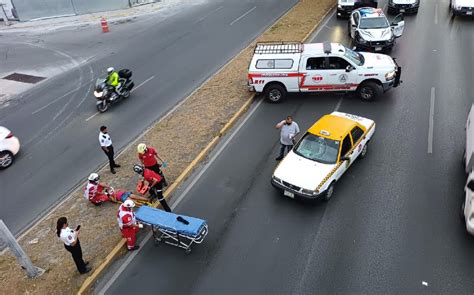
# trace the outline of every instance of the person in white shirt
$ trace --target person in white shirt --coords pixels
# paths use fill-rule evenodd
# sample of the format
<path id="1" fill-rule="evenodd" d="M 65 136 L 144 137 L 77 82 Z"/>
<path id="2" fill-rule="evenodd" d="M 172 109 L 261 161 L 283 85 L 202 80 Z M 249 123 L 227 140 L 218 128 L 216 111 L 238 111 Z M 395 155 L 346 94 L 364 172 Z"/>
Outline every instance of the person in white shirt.
<path id="1" fill-rule="evenodd" d="M 110 169 L 111 173 L 115 174 L 116 173 L 115 168 L 119 168 L 121 166 L 117 164 L 116 164 L 114 160 L 114 150 L 111 139 L 106 126 L 101 126 L 100 129 L 99 138 L 99 142 L 102 149 L 107 156 L 108 157 Z"/>
<path id="2" fill-rule="evenodd" d="M 57 220 L 57 235 L 64 244 L 66 250 L 71 253 L 74 261 L 78 270 L 82 275 L 91 271 L 91 267 L 88 266 L 88 262 L 84 262 L 82 255 L 82 251 L 79 239 L 79 232 L 80 226 L 77 226 L 76 230 L 73 230 L 68 227 L 67 217 L 62 217 Z"/>
<path id="3" fill-rule="evenodd" d="M 300 132 L 298 124 L 294 122 L 292 116 L 287 116 L 287 118 L 276 124 L 275 128 L 280 130 L 280 141 L 281 147 L 279 156 L 275 159 L 278 161 L 283 159 L 286 148 L 288 153 L 294 146 L 295 138 Z"/>

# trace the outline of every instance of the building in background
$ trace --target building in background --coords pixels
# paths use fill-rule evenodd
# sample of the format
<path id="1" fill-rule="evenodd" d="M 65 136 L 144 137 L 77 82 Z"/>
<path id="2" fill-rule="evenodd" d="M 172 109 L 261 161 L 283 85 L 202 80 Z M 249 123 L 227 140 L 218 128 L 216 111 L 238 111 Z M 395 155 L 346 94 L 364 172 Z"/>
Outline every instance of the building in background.
<path id="1" fill-rule="evenodd" d="M 0 3 L 5 2 L 4 6 L 8 17 L 10 15 L 15 19 L 22 21 L 76 15 L 129 8 L 133 6 L 138 5 L 156 2 L 160 2 L 160 0 L 0 0 Z"/>

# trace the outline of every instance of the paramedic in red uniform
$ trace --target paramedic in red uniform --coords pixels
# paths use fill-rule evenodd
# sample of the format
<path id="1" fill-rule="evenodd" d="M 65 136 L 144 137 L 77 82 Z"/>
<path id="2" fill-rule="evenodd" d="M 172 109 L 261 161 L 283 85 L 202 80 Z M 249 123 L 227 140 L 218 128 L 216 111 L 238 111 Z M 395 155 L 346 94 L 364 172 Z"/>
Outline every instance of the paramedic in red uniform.
<path id="1" fill-rule="evenodd" d="M 148 183 L 150 187 L 149 191 L 152 199 L 158 198 L 158 200 L 162 206 L 165 211 L 171 212 L 171 208 L 168 205 L 163 195 L 163 179 L 160 175 L 149 169 L 145 168 L 141 165 L 135 164 L 133 167 L 134 172 L 142 176 L 143 176 L 144 180 Z"/>
<path id="2" fill-rule="evenodd" d="M 124 203 L 119 206 L 117 217 L 118 223 L 123 237 L 127 239 L 127 247 L 129 251 L 137 250 L 140 247 L 137 245 L 135 245 L 136 239 L 136 233 L 144 226 L 136 221 L 135 215 L 132 208 L 136 205 L 131 199 L 127 199 Z"/>
<path id="3" fill-rule="evenodd" d="M 163 165 L 164 162 L 157 153 L 155 148 L 146 146 L 146 144 L 142 143 L 140 143 L 137 147 L 138 157 L 141 162 L 144 166 L 146 168 L 151 170 L 160 175 L 163 179 L 163 185 L 167 187 L 167 183 L 163 173 L 161 169 L 161 165 Z M 157 160 L 161 161 L 160 165 Z"/>
<path id="4" fill-rule="evenodd" d="M 84 198 L 88 200 L 95 205 L 99 205 L 104 202 L 109 201 L 109 197 L 107 194 L 107 189 L 109 189 L 109 186 L 105 184 L 99 182 L 100 178 L 100 176 L 96 173 L 91 173 L 88 178 L 88 182 L 85 188 L 84 189 Z"/>

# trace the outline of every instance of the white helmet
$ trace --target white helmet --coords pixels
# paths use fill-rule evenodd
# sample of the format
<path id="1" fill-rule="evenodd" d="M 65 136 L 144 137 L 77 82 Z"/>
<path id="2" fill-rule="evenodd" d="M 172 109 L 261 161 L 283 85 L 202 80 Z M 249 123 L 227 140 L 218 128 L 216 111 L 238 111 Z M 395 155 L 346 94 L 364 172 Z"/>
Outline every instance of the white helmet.
<path id="1" fill-rule="evenodd" d="M 132 208 L 135 207 L 135 204 L 133 200 L 129 199 L 128 199 L 126 200 L 125 200 L 124 204 L 123 202 L 124 207 L 128 208 Z"/>
<path id="2" fill-rule="evenodd" d="M 114 67 L 109 67 L 107 70 L 107 71 L 109 74 L 115 71 Z"/>
<path id="3" fill-rule="evenodd" d="M 138 143 L 137 150 L 139 154 L 141 154 L 145 153 L 145 152 L 147 148 L 146 144 L 142 143 L 140 143 L 139 145 Z"/>
<path id="4" fill-rule="evenodd" d="M 89 182 L 90 181 L 96 182 L 99 181 L 100 177 L 97 173 L 91 173 L 88 178 Z"/>

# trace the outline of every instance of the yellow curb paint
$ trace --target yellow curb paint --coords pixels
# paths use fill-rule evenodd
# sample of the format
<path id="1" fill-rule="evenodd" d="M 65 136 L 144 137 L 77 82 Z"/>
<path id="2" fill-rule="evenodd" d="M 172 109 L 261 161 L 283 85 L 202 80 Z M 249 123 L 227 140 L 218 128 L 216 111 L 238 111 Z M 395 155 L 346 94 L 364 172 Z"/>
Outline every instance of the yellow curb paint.
<path id="1" fill-rule="evenodd" d="M 222 137 L 248 109 L 255 98 L 255 94 L 252 95 L 245 103 L 223 127 L 220 131 L 218 136 L 215 136 L 208 144 L 178 177 L 164 193 L 163 192 L 165 199 L 169 199 L 171 195 L 205 157 L 219 141 L 220 137 Z M 105 260 L 83 283 L 77 294 L 82 295 L 92 286 L 105 269 L 109 266 L 126 244 L 125 239 L 122 239 L 107 256 Z M 332 8 L 327 11 L 322 18 L 303 39 L 302 43 L 308 38 L 332 10 Z M 250 46 L 248 46 L 233 58 L 215 74 L 217 74 L 245 50 Z M 157 208 L 160 204 L 157 200 L 152 206 Z M 201 85 L 200 87 L 191 93 L 188 97 L 192 96 L 196 91 L 202 87 Z M 280 18 L 280 19 L 287 15 L 292 9 L 291 9 Z"/>

